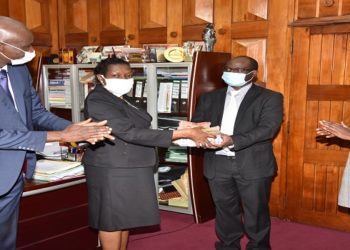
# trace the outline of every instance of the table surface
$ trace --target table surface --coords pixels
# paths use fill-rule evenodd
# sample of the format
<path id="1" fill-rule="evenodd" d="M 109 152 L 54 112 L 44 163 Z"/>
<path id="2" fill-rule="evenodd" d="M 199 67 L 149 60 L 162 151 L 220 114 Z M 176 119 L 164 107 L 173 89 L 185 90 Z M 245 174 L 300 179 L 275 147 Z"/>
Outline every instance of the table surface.
<path id="1" fill-rule="evenodd" d="M 77 176 L 79 177 L 74 177 L 72 178 L 55 181 L 47 182 L 43 181 L 31 180 L 26 180 L 25 182 L 23 196 L 27 196 L 38 193 L 41 193 L 67 187 L 70 186 L 77 185 L 85 182 L 85 176 Z"/>

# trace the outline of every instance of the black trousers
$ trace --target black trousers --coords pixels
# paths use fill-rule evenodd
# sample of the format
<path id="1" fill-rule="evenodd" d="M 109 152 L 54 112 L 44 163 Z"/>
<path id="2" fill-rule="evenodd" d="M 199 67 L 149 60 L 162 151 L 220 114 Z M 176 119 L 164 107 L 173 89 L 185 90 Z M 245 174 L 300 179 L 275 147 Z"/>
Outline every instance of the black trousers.
<path id="1" fill-rule="evenodd" d="M 217 161 L 221 162 L 217 165 L 215 178 L 208 180 L 216 208 L 216 232 L 220 240 L 215 246 L 217 250 L 225 250 L 240 249 L 240 240 L 244 234 L 247 234 L 249 241 L 246 249 L 271 249 L 270 244 L 270 217 L 268 204 L 271 190 L 271 185 L 273 177 L 269 177 L 250 180 L 243 179 L 239 173 L 239 167 L 236 161 L 225 156 L 217 156 Z"/>

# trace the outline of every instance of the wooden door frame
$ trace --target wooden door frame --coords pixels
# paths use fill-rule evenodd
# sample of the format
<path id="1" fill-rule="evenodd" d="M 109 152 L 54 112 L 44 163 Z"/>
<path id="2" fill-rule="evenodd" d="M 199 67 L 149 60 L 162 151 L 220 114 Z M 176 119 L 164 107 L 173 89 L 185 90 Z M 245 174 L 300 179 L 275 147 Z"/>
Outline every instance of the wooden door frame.
<path id="1" fill-rule="evenodd" d="M 289 123 L 289 131 L 287 143 L 287 167 L 286 190 L 286 205 L 284 214 L 287 219 L 304 223 L 311 223 L 315 225 L 328 227 L 346 231 L 350 231 L 349 223 L 343 223 L 344 216 L 336 214 L 324 214 L 311 210 L 307 210 L 299 209 L 302 207 L 303 177 L 301 173 L 302 167 L 305 163 L 305 155 L 307 150 L 312 151 L 312 149 L 306 149 L 304 145 L 306 138 L 307 102 L 311 100 L 315 100 L 322 101 L 323 99 L 318 99 L 317 94 L 313 92 L 313 88 L 322 91 L 325 89 L 334 88 L 332 96 L 327 98 L 331 101 L 337 101 L 335 88 L 342 89 L 348 89 L 350 85 L 339 85 L 333 86 L 325 85 L 321 87 L 318 85 L 310 85 L 308 73 L 309 75 L 310 45 L 312 34 L 333 34 L 346 33 L 350 34 L 350 22 L 346 23 L 328 23 L 324 25 L 306 23 L 304 26 L 299 24 L 292 28 L 293 52 L 291 59 L 290 103 Z M 340 165 L 345 164 L 347 153 L 339 151 L 332 152 L 324 152 L 322 156 L 317 160 L 317 164 L 330 165 L 329 158 L 330 154 L 336 153 L 336 163 Z M 344 94 L 341 94 L 340 100 L 344 100 Z M 343 208 L 337 208 L 337 211 L 343 211 Z M 306 105 L 297 105 L 304 102 Z M 306 162 L 312 162 L 311 158 Z M 315 94 L 314 98 L 309 95 Z M 297 67 L 292 66 L 297 65 Z"/>

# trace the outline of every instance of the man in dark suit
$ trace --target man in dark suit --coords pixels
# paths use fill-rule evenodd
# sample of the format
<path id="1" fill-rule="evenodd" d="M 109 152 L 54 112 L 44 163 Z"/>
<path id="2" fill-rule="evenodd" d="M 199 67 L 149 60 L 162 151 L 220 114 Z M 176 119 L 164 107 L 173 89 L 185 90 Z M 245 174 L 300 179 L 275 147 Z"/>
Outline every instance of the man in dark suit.
<path id="1" fill-rule="evenodd" d="M 222 77 L 228 87 L 205 94 L 201 97 L 192 121 L 197 122 L 211 122 L 211 126 L 220 126 L 221 136 L 221 142 L 217 145 L 218 149 L 209 144 L 203 146 L 208 148 L 204 154 L 204 174 L 208 180 L 213 199 L 216 206 L 216 231 L 220 241 L 216 242 L 215 247 L 219 250 L 240 249 L 240 239 L 246 233 L 249 239 L 246 249 L 271 249 L 269 240 L 270 230 L 269 200 L 272 180 L 276 172 L 276 161 L 273 153 L 272 142 L 273 138 L 279 129 L 283 115 L 283 98 L 281 94 L 258 86 L 252 81 L 257 77 L 258 63 L 252 58 L 243 56 L 231 59 L 226 65 Z"/>
<path id="2" fill-rule="evenodd" d="M 60 118 L 49 112 L 41 105 L 40 100 L 32 86 L 31 77 L 27 68 L 24 64 L 34 58 L 35 52 L 31 45 L 33 37 L 30 31 L 21 23 L 8 17 L 0 16 L 0 102 L 1 106 L 0 113 L 0 225 L 0 250 L 14 250 L 16 246 L 16 237 L 19 206 L 19 202 L 23 189 L 24 174 L 22 170 L 26 168 L 26 178 L 32 178 L 36 162 L 35 152 L 42 152 L 46 141 L 58 141 L 73 142 L 86 140 L 93 143 L 105 138 L 114 139 L 109 134 L 111 129 L 103 125 L 107 122 L 93 123 L 89 120 L 75 124 Z M 34 128 L 42 130 L 40 131 L 34 130 Z"/>

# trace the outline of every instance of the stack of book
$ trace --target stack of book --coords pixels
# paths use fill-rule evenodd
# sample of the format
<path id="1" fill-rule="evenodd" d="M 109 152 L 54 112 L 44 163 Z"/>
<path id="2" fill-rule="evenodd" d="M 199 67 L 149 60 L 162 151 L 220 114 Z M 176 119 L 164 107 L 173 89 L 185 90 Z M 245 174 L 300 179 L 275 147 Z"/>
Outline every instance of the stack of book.
<path id="1" fill-rule="evenodd" d="M 37 161 L 37 163 L 36 168 L 33 177 L 33 179 L 41 181 L 54 181 L 82 176 L 84 173 L 84 168 L 81 164 L 80 162 L 67 161 L 55 160 L 48 160 L 44 159 Z"/>
<path id="2" fill-rule="evenodd" d="M 50 104 L 50 106 L 55 107 L 67 107 L 69 108 L 71 105 L 70 83 L 69 79 L 49 79 L 48 94 L 48 100 Z"/>

